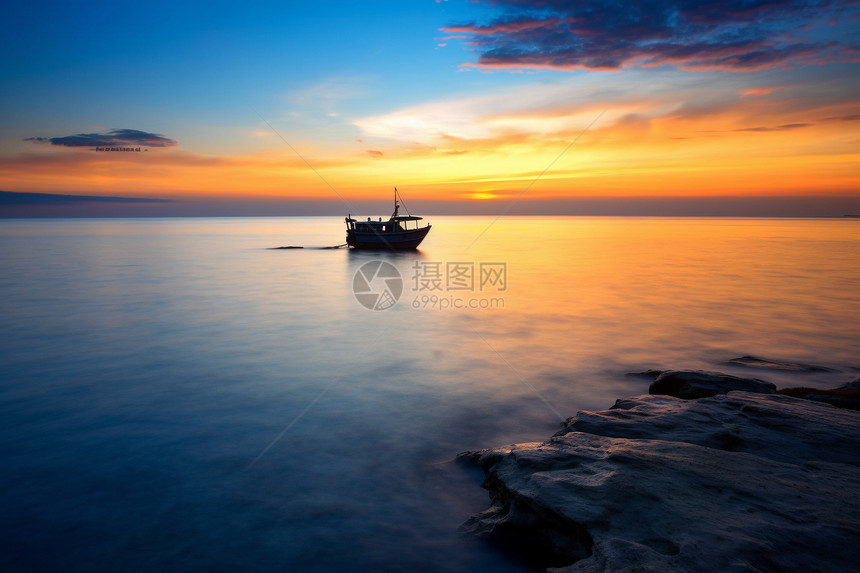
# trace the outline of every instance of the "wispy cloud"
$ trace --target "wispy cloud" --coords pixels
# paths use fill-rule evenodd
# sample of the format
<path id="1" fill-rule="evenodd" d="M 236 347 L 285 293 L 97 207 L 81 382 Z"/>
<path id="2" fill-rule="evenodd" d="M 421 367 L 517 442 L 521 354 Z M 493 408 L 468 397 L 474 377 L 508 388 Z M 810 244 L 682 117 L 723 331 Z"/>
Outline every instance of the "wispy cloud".
<path id="1" fill-rule="evenodd" d="M 633 70 L 623 77 L 616 74 L 597 74 L 551 83 L 534 83 L 526 86 L 497 90 L 484 95 L 435 101 L 391 111 L 385 114 L 358 118 L 353 122 L 361 131 L 363 137 L 403 142 L 409 145 L 435 146 L 444 152 L 464 149 L 462 142 L 487 143 L 491 140 L 513 143 L 544 138 L 561 133 L 579 133 L 601 110 L 608 110 L 600 122 L 600 127 L 611 125 L 632 114 L 647 117 L 661 116 L 679 110 L 686 100 L 702 101 L 706 97 L 735 100 L 741 88 L 738 82 L 725 81 L 717 88 L 709 87 L 705 91 L 699 82 L 673 71 Z"/>
<path id="2" fill-rule="evenodd" d="M 38 143 L 48 143 L 55 146 L 70 147 L 111 147 L 134 146 L 157 147 L 169 147 L 176 146 L 177 142 L 162 135 L 133 129 L 115 129 L 104 133 L 89 133 L 58 137 L 31 137 L 23 140 Z"/>
<path id="3" fill-rule="evenodd" d="M 612 0 L 573 2 L 566 0 L 496 0 L 504 15 L 489 23 L 470 23 L 447 26 L 442 32 L 467 35 L 467 43 L 480 53 L 478 61 L 464 65 L 488 68 L 618 70 L 624 68 L 670 65 L 687 70 L 711 70 L 746 71 L 783 67 L 790 64 L 856 61 L 860 45 L 854 32 L 860 7 L 856 1 L 836 2 L 824 0 L 726 0 L 704 3 L 697 0 L 654 0 L 622 3 Z"/>
<path id="4" fill-rule="evenodd" d="M 367 96 L 369 92 L 367 78 L 339 76 L 336 77 L 329 77 L 315 83 L 290 92 L 285 97 L 286 102 L 290 107 L 290 114 L 296 117 L 311 115 L 324 115 L 335 118 L 339 113 L 342 102 Z"/>
<path id="5" fill-rule="evenodd" d="M 815 124 L 807 123 L 795 123 L 793 124 L 785 124 L 777 126 L 767 127 L 769 126 L 764 126 L 745 128 L 739 128 L 734 131 L 770 132 L 771 131 L 784 131 L 808 127 L 810 127 Z"/>
<path id="6" fill-rule="evenodd" d="M 621 195 L 640 193 L 744 193 L 750 190 L 794 193 L 827 183 L 829 189 L 843 192 L 857 181 L 848 171 L 853 154 L 849 125 L 858 118 L 856 93 L 859 82 L 846 73 L 853 65 L 810 66 L 792 70 L 777 69 L 751 74 L 728 74 L 716 71 L 691 74 L 671 68 L 545 76 L 525 86 L 494 89 L 486 94 L 432 101 L 354 120 L 363 137 L 385 153 L 387 173 L 414 182 L 418 173 L 432 173 L 436 184 L 443 183 L 467 193 L 495 194 L 505 190 L 520 191 L 604 109 L 605 113 L 572 152 L 550 170 L 529 193 L 591 193 L 598 189 Z M 784 165 L 786 157 L 792 157 L 791 166 Z"/>

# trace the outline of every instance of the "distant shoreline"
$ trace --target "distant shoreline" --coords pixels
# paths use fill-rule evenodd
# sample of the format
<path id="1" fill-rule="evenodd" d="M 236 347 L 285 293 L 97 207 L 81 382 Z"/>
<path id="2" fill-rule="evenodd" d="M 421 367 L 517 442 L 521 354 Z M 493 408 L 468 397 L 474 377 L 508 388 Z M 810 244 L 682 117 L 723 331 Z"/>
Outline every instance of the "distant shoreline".
<path id="1" fill-rule="evenodd" d="M 86 203 L 173 203 L 176 201 L 171 199 L 104 196 L 37 193 L 31 193 L 0 191 L 0 206 L 7 205 L 66 205 Z"/>
<path id="2" fill-rule="evenodd" d="M 330 220 L 343 217 L 339 214 L 212 214 L 108 214 L 100 213 L 78 214 L 9 214 L 2 211 L 3 206 L 0 204 L 0 220 L 65 220 L 108 219 L 237 219 L 302 219 L 313 218 Z M 808 216 L 786 215 L 616 215 L 588 214 L 584 215 L 564 214 L 508 214 L 503 217 L 508 220 L 516 219 L 563 218 L 577 219 L 582 218 L 605 219 L 674 219 L 683 220 L 696 219 L 709 220 L 713 219 L 734 220 L 831 220 L 860 219 L 860 216 L 836 215 L 814 215 Z M 441 214 L 427 213 L 426 217 L 463 218 L 495 218 L 496 215 L 484 213 L 474 214 Z"/>
<path id="3" fill-rule="evenodd" d="M 408 205 L 426 216 L 563 217 L 772 218 L 813 218 L 860 219 L 860 197 L 817 197 L 795 196 L 747 197 L 601 197 L 550 199 L 508 196 L 490 200 L 434 200 L 414 198 Z M 229 198 L 199 197 L 155 198 L 0 191 L 0 218 L 10 219 L 43 218 L 252 217 L 344 217 L 347 213 L 377 216 L 390 214 L 388 200 L 346 199 L 339 200 L 324 193 L 318 198 L 306 197 L 282 198 Z"/>

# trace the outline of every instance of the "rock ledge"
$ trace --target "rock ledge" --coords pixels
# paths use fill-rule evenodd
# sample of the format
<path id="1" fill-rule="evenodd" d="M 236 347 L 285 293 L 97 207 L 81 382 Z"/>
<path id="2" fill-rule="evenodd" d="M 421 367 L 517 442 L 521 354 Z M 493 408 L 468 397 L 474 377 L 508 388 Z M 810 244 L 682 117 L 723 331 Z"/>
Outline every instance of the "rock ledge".
<path id="1" fill-rule="evenodd" d="M 648 395 L 618 400 L 610 410 L 580 413 L 547 442 L 522 444 L 461 454 L 461 458 L 474 460 L 484 469 L 492 506 L 463 524 L 466 531 L 504 543 L 533 565 L 572 572 L 647 571 L 856 571 L 860 546 L 860 412 L 778 394 L 735 391 L 697 400 L 688 400 L 662 395 Z"/>

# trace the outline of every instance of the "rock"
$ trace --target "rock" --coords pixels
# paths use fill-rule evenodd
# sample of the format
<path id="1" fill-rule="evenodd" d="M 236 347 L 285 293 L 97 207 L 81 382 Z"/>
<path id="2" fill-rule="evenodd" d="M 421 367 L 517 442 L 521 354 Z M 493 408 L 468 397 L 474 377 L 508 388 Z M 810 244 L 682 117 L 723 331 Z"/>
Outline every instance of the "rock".
<path id="1" fill-rule="evenodd" d="M 555 434 L 557 438 L 575 432 L 611 437 L 644 440 L 672 440 L 727 451 L 754 454 L 789 463 L 797 459 L 860 465 L 860 450 L 856 450 L 860 436 L 860 426 L 855 431 L 843 432 L 845 422 L 840 412 L 828 407 L 812 406 L 804 401 L 779 395 L 762 395 L 762 400 L 755 400 L 755 394 L 734 392 L 709 399 L 688 401 L 666 396 L 643 396 L 618 400 L 610 409 L 596 412 L 582 411 L 567 421 L 564 428 Z"/>
<path id="2" fill-rule="evenodd" d="M 653 381 L 657 379 L 661 375 L 668 371 L 666 370 L 648 369 L 648 370 L 637 372 L 630 372 L 625 375 L 631 377 L 635 377 L 649 379 Z"/>
<path id="3" fill-rule="evenodd" d="M 837 372 L 837 370 L 830 368 L 821 366 L 798 363 L 784 362 L 778 362 L 751 356 L 742 356 L 744 357 L 734 358 L 727 361 L 728 365 L 741 366 L 751 368 L 777 370 L 799 372 Z"/>
<path id="4" fill-rule="evenodd" d="M 820 389 L 803 387 L 782 389 L 777 392 L 787 395 L 830 404 L 834 406 L 856 410 L 860 410 L 860 378 L 843 385 L 838 388 L 826 390 Z"/>
<path id="5" fill-rule="evenodd" d="M 533 566 L 562 568 L 557 571 L 590 573 L 616 571 L 855 571 L 860 552 L 860 413 L 777 394 L 733 392 L 693 401 L 664 396 L 642 396 L 617 401 L 612 409 L 600 412 L 581 412 L 558 434 L 548 441 L 473 452 L 472 456 L 484 470 L 493 506 L 465 523 L 464 529 L 516 548 Z"/>
<path id="6" fill-rule="evenodd" d="M 742 391 L 762 393 L 773 393 L 777 390 L 775 384 L 752 378 L 742 378 L 717 372 L 695 371 L 665 371 L 649 387 L 649 394 L 668 395 L 686 399 L 695 399 L 723 394 L 732 391 Z"/>

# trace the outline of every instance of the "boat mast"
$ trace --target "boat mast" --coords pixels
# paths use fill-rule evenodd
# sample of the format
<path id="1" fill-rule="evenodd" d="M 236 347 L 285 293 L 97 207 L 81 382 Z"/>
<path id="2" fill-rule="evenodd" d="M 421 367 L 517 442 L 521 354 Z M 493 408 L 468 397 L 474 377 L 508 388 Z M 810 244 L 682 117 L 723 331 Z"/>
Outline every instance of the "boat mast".
<path id="1" fill-rule="evenodd" d="M 392 218 L 397 217 L 398 215 L 399 208 L 398 199 L 397 200 L 398 193 L 396 187 L 394 189 L 394 207 L 395 207 L 393 215 L 392 213 Z"/>

